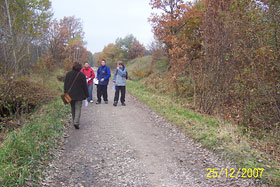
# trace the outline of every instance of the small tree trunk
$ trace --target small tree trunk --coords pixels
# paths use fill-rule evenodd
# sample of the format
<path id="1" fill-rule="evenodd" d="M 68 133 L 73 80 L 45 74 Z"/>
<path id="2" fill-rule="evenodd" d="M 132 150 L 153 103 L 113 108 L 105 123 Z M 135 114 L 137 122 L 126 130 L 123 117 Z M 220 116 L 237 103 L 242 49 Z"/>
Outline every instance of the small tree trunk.
<path id="1" fill-rule="evenodd" d="M 6 8 L 8 19 L 8 21 L 10 34 L 12 38 L 12 48 L 13 52 L 14 64 L 14 72 L 16 76 L 17 73 L 17 60 L 15 48 L 15 44 L 14 35 L 12 30 L 12 26 L 10 14 L 8 1 L 6 0 L 5 1 Z"/>

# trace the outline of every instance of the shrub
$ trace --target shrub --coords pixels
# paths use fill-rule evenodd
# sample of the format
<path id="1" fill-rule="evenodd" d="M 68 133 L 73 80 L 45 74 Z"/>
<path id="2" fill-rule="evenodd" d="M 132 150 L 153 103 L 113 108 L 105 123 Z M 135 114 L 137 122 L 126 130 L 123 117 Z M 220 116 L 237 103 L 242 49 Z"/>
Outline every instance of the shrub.
<path id="1" fill-rule="evenodd" d="M 18 118 L 21 114 L 25 113 L 29 113 L 32 109 L 39 105 L 50 102 L 54 97 L 58 95 L 55 91 L 50 90 L 44 87 L 42 84 L 33 82 L 25 78 L 21 78 L 15 79 L 11 78 L 7 81 L 4 77 L 0 77 L 0 124 L 3 128 L 8 126 L 4 124 L 9 120 L 14 118 Z"/>

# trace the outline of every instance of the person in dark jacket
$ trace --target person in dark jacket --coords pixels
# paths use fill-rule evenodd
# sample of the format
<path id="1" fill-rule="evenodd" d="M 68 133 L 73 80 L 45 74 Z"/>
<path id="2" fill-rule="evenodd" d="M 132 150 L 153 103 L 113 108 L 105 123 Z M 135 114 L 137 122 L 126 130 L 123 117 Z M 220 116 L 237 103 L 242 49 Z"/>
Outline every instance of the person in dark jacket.
<path id="1" fill-rule="evenodd" d="M 71 104 L 72 116 L 75 129 L 79 129 L 79 125 L 80 117 L 81 113 L 82 101 L 88 98 L 89 98 L 89 94 L 88 87 L 85 75 L 81 72 L 82 66 L 80 63 L 76 62 L 75 61 L 72 71 L 71 71 L 66 74 L 66 76 L 64 84 L 64 93 L 68 93 L 72 99 Z M 75 78 L 76 78 L 76 80 L 73 85 L 70 91 L 69 90 Z"/>
<path id="2" fill-rule="evenodd" d="M 120 60 L 117 65 L 117 69 L 116 70 L 113 78 L 113 82 L 115 86 L 115 91 L 114 104 L 112 105 L 117 106 L 119 99 L 119 93 L 121 90 L 121 100 L 122 106 L 126 106 L 125 101 L 126 83 L 127 71 L 125 67 Z"/>
<path id="3" fill-rule="evenodd" d="M 108 104 L 108 96 L 107 89 L 111 75 L 109 67 L 106 66 L 106 60 L 103 59 L 100 66 L 97 71 L 97 78 L 99 82 L 97 86 L 97 100 L 96 104 L 101 104 L 101 97 L 102 95 L 105 103 L 106 104 Z"/>
<path id="4" fill-rule="evenodd" d="M 95 74 L 93 70 L 89 65 L 90 64 L 86 62 L 84 68 L 80 71 L 83 72 L 86 77 L 88 85 L 89 95 L 89 97 L 88 102 L 93 103 L 92 90 L 93 92 L 93 79 L 95 78 Z"/>

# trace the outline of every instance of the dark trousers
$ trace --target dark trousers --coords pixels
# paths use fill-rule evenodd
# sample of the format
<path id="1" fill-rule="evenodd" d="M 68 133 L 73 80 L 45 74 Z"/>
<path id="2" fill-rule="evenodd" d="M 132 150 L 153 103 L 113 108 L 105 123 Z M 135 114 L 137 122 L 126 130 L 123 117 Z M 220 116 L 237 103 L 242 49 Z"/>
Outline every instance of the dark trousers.
<path id="1" fill-rule="evenodd" d="M 116 89 L 115 94 L 114 101 L 117 102 L 118 102 L 119 98 L 119 93 L 121 90 L 121 103 L 124 103 L 125 101 L 126 87 L 127 86 L 115 86 Z"/>
<path id="2" fill-rule="evenodd" d="M 103 96 L 104 101 L 108 101 L 108 97 L 107 88 L 109 86 L 105 85 L 97 85 L 97 96 L 98 102 L 101 102 L 101 96 Z"/>
<path id="3" fill-rule="evenodd" d="M 72 117 L 74 124 L 75 125 L 79 126 L 80 117 L 81 115 L 82 101 L 73 101 L 72 99 L 71 104 Z"/>

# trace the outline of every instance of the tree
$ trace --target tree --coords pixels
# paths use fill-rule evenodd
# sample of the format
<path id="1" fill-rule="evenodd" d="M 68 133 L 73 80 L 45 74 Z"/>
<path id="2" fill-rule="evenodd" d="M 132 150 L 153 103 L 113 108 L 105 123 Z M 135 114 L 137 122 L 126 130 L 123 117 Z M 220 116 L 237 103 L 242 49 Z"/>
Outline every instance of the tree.
<path id="1" fill-rule="evenodd" d="M 84 37 L 84 33 L 82 24 L 80 19 L 73 17 L 75 16 L 71 16 L 69 17 L 64 17 L 64 18 L 60 20 L 59 24 L 60 30 L 60 34 L 64 41 L 62 42 L 67 43 L 68 43 L 68 41 L 75 38 L 80 38 L 82 41 Z"/>
<path id="2" fill-rule="evenodd" d="M 168 55 L 169 61 L 169 68 L 171 68 L 172 64 L 172 56 L 167 52 L 173 48 L 172 39 L 183 27 L 185 23 L 180 21 L 181 16 L 187 11 L 189 7 L 185 4 L 183 0 L 172 0 L 168 1 L 164 0 L 151 0 L 150 3 L 152 9 L 156 9 L 160 11 L 160 13 L 153 13 L 150 19 L 148 20 L 151 22 L 155 39 L 163 42 L 164 44 L 165 49 Z"/>
<path id="3" fill-rule="evenodd" d="M 128 52 L 128 59 L 135 59 L 135 58 L 144 56 L 146 50 L 145 47 L 136 40 L 137 41 L 135 41 L 132 43 L 130 48 Z"/>
<path id="4" fill-rule="evenodd" d="M 9 5 L 7 0 L 5 0 L 5 5 L 7 13 L 9 28 L 9 33 L 11 37 L 11 39 L 14 43 L 15 40 L 14 39 L 12 26 L 10 12 Z M 17 71 L 16 67 L 17 65 L 17 59 L 16 54 L 15 47 L 16 46 L 12 45 L 13 57 L 15 69 L 15 75 Z"/>
<path id="5" fill-rule="evenodd" d="M 265 0 L 260 1 L 248 0 L 204 0 L 187 3 L 183 1 L 174 1 L 152 0 L 151 3 L 152 8 L 160 10 L 160 13 L 152 14 L 150 20 L 152 24 L 155 37 L 157 41 L 161 42 L 169 59 L 169 65 L 168 72 L 171 79 L 170 85 L 175 89 L 177 95 L 184 96 L 191 96 L 194 100 L 194 105 L 201 111 L 209 114 L 218 113 L 223 114 L 228 119 L 235 118 L 232 116 L 239 116 L 234 119 L 239 123 L 249 125 L 263 129 L 275 129 L 274 124 L 279 124 L 280 118 L 280 107 L 279 100 L 280 96 L 279 85 L 280 85 L 279 44 L 280 34 L 279 30 L 280 26 L 280 2 L 276 0 L 269 1 Z"/>
<path id="6" fill-rule="evenodd" d="M 148 47 L 148 49 L 152 56 L 154 60 L 160 59 L 161 58 L 165 56 L 167 56 L 167 54 L 164 48 L 163 42 L 158 40 L 154 40 Z"/>
<path id="7" fill-rule="evenodd" d="M 116 63 L 119 59 L 120 61 L 118 54 L 119 50 L 120 50 L 119 46 L 118 46 L 113 43 L 111 43 L 106 46 L 105 46 L 103 50 L 98 57 L 97 64 L 100 65 L 102 60 L 105 59 L 107 61 L 107 65 L 110 67 L 113 67 L 115 62 Z"/>
<path id="8" fill-rule="evenodd" d="M 63 65 L 66 70 L 70 70 L 71 69 L 74 62 L 77 61 L 81 63 L 83 63 L 88 62 L 89 58 L 91 55 L 92 54 L 88 51 L 86 49 L 83 44 L 83 41 L 79 38 L 74 38 L 68 41 L 68 45 L 66 46 L 64 51 L 63 54 L 64 58 L 63 61 Z"/>
<path id="9" fill-rule="evenodd" d="M 134 57 L 129 57 L 129 52 L 130 53 L 131 53 L 130 55 L 133 55 L 131 50 L 133 43 L 134 45 L 140 44 L 138 40 L 131 34 L 123 38 L 118 38 L 115 43 L 116 47 L 116 51 L 117 53 L 118 59 L 124 60 L 128 60 L 133 58 Z M 139 45 L 137 46 L 139 47 L 140 47 Z"/>
<path id="10" fill-rule="evenodd" d="M 98 59 L 101 53 L 100 52 L 98 53 L 94 53 L 92 57 L 93 57 L 93 66 L 98 66 Z"/>
<path id="11" fill-rule="evenodd" d="M 137 41 L 137 39 L 131 34 L 123 38 L 117 38 L 115 43 L 120 46 L 120 48 L 126 52 L 128 52 L 129 51 L 131 47 L 133 42 Z"/>
<path id="12" fill-rule="evenodd" d="M 42 39 L 47 30 L 50 19 L 52 15 L 50 10 L 51 4 L 49 0 L 42 0 L 38 1 L 30 0 L 6 0 L 0 2 L 1 13 L 3 12 L 0 17 L 0 28 L 1 28 L 3 37 L 2 38 L 0 55 L 4 57 L 4 62 L 2 63 L 7 73 L 12 71 L 16 74 L 18 73 L 18 69 L 23 69 L 25 63 L 28 63 L 30 60 L 29 56 L 31 45 L 39 47 L 43 44 L 37 41 L 43 40 Z M 8 53 L 11 51 L 13 53 Z"/>
<path id="13" fill-rule="evenodd" d="M 80 19 L 78 19 L 73 16 L 69 17 L 65 17 L 58 21 L 56 19 L 52 21 L 49 28 L 49 32 L 48 39 L 49 43 L 48 48 L 48 53 L 51 57 L 49 63 L 60 65 L 68 69 L 75 60 L 87 61 L 91 53 L 86 51 L 85 46 L 84 48 L 85 42 L 83 41 L 84 35 L 83 28 Z"/>

